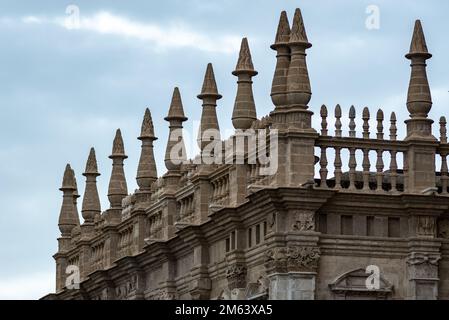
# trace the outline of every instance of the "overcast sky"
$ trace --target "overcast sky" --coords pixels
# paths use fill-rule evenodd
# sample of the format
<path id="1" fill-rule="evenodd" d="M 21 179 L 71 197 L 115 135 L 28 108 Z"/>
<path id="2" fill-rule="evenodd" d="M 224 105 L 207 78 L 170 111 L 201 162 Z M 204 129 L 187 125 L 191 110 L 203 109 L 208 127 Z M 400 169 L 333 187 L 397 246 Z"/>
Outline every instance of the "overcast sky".
<path id="1" fill-rule="evenodd" d="M 346 115 L 351 104 L 355 105 L 359 116 L 363 107 L 369 106 L 373 114 L 381 106 L 387 114 L 396 110 L 402 137 L 407 116 L 405 101 L 410 72 L 409 63 L 403 56 L 408 51 L 415 18 L 421 18 L 429 49 L 435 56 L 429 63 L 428 71 L 434 103 L 431 115 L 435 120 L 442 115 L 449 116 L 449 44 L 448 37 L 449 25 L 447 0 L 399 0 L 395 1 L 329 0 L 240 0 L 90 1 L 71 2 L 43 0 L 38 1 L 0 0 L 0 199 L 2 207 L 0 217 L 0 298 L 37 298 L 54 291 L 55 265 L 52 256 L 57 250 L 58 218 L 62 197 L 59 189 L 65 164 L 70 162 L 77 175 L 80 194 L 84 191 L 83 171 L 90 147 L 96 147 L 100 173 L 99 188 L 103 209 L 107 208 L 107 186 L 111 169 L 110 153 L 115 130 L 121 127 L 127 154 L 126 171 L 129 191 L 136 189 L 135 178 L 141 143 L 137 140 L 145 107 L 151 108 L 157 134 L 156 155 L 160 175 L 164 173 L 163 157 L 168 131 L 167 123 L 162 119 L 167 114 L 173 87 L 179 86 L 188 118 L 187 130 L 193 133 L 192 124 L 200 119 L 201 105 L 197 97 L 207 63 L 213 62 L 219 91 L 224 97 L 219 103 L 217 111 L 222 131 L 231 128 L 231 114 L 236 90 L 235 77 L 231 75 L 236 62 L 241 37 L 248 37 L 254 65 L 260 74 L 253 80 L 258 117 L 268 114 L 273 108 L 269 95 L 276 55 L 269 47 L 273 42 L 280 12 L 286 9 L 291 23 L 295 7 L 301 7 L 309 40 L 314 45 L 308 52 L 308 63 L 313 95 L 310 107 L 315 113 L 323 103 L 331 110 L 338 102 Z M 376 4 L 380 11 L 379 29 L 366 28 L 367 8 Z M 79 24 L 73 24 L 73 10 L 66 10 L 71 3 L 79 8 Z M 319 119 L 315 116 L 314 124 L 317 129 Z"/>

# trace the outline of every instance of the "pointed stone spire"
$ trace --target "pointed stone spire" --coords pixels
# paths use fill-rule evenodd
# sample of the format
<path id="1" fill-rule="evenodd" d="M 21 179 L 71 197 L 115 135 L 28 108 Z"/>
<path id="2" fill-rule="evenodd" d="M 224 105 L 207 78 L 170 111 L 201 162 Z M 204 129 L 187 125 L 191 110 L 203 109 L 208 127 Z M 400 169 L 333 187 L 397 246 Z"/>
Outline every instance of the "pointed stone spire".
<path id="1" fill-rule="evenodd" d="M 206 96 L 215 96 L 217 100 L 218 100 L 222 98 L 222 96 L 218 94 L 218 91 L 215 79 L 215 77 L 212 64 L 208 63 L 204 79 L 202 88 L 201 93 L 198 97 L 199 99 L 203 99 L 205 95 Z"/>
<path id="2" fill-rule="evenodd" d="M 290 28 L 286 12 L 282 10 L 278 26 L 275 42 L 271 47 L 272 49 L 277 51 L 277 61 L 274 75 L 272 83 L 271 96 L 274 105 L 278 108 L 287 104 L 286 92 L 287 90 L 287 78 L 290 61 L 290 48 L 288 44 L 290 40 Z"/>
<path id="3" fill-rule="evenodd" d="M 426 68 L 426 60 L 430 59 L 432 56 L 428 51 L 422 27 L 420 20 L 416 20 L 412 40 L 409 53 L 405 57 L 411 61 L 411 76 L 408 91 L 407 106 L 411 119 L 407 120 L 407 139 L 416 138 L 422 138 L 431 137 L 431 125 L 433 121 L 427 118 L 432 106 L 432 101 L 429 83 L 428 82 Z"/>
<path id="4" fill-rule="evenodd" d="M 183 106 L 179 88 L 175 86 L 173 93 L 168 116 L 164 119 L 170 123 L 169 127 L 170 131 L 166 149 L 165 158 L 165 164 L 166 168 L 170 171 L 177 171 L 180 169 L 181 165 L 187 158 L 185 145 L 183 137 L 183 122 L 188 120 L 184 114 Z"/>
<path id="5" fill-rule="evenodd" d="M 305 29 L 301 11 L 298 7 L 295 11 L 295 13 L 289 41 L 291 43 L 303 43 L 306 48 L 310 48 L 312 46 L 308 41 L 308 40 Z"/>
<path id="6" fill-rule="evenodd" d="M 58 224 L 62 237 L 70 237 L 73 228 L 79 224 L 76 218 L 76 212 L 74 204 L 74 195 L 76 190 L 75 183 L 75 179 L 74 172 L 71 168 L 70 164 L 67 164 L 64 173 L 62 186 L 60 189 L 63 193 L 63 201 L 60 212 Z"/>
<path id="7" fill-rule="evenodd" d="M 74 179 L 74 186 L 75 190 L 73 195 L 73 199 L 75 210 L 75 216 L 77 223 L 78 227 L 80 225 L 80 221 L 78 209 L 77 202 L 78 202 L 78 198 L 80 198 L 80 196 L 78 190 L 77 182 L 75 173 L 73 169 L 72 168 L 72 172 Z"/>
<path id="8" fill-rule="evenodd" d="M 181 97 L 180 92 L 178 87 L 175 87 L 174 89 L 168 115 L 165 119 L 165 120 L 169 121 L 172 119 L 179 119 L 183 121 L 187 121 L 187 119 L 185 116 Z"/>
<path id="9" fill-rule="evenodd" d="M 155 159 L 154 154 L 154 149 L 153 142 L 158 139 L 155 135 L 154 131 L 154 127 L 150 110 L 147 108 L 145 111 L 144 118 L 142 123 L 141 134 L 138 138 L 142 142 L 141 149 L 141 153 L 138 168 L 136 180 L 139 187 L 140 191 L 146 192 L 150 192 L 152 183 L 157 180 L 157 171 Z"/>
<path id="10" fill-rule="evenodd" d="M 250 128 L 252 124 L 257 118 L 256 109 L 254 101 L 252 86 L 252 77 L 258 74 L 258 72 L 254 70 L 253 64 L 247 38 L 243 38 L 242 41 L 238 62 L 235 70 L 232 74 L 238 77 L 238 86 L 232 118 L 233 124 L 235 129 L 245 130 Z"/>
<path id="11" fill-rule="evenodd" d="M 414 30 L 410 47 L 410 51 L 407 56 L 413 55 L 420 54 L 418 55 L 423 55 L 429 58 L 432 56 L 428 51 L 424 34 L 421 22 L 420 20 L 416 20 L 415 23 Z"/>
<path id="12" fill-rule="evenodd" d="M 248 71 L 254 73 L 258 74 L 257 73 L 254 69 L 251 54 L 249 47 L 247 38 L 245 37 L 246 38 L 242 38 L 239 56 L 237 64 L 234 73 L 244 72 Z"/>
<path id="13" fill-rule="evenodd" d="M 312 46 L 308 41 L 304 26 L 302 15 L 300 9 L 296 9 L 289 43 L 291 51 L 291 60 L 288 73 L 287 82 L 287 102 L 290 107 L 298 107 L 306 110 L 312 95 L 306 61 L 306 50 Z"/>
<path id="14" fill-rule="evenodd" d="M 85 171 L 83 174 L 86 178 L 86 183 L 82 206 L 82 213 L 85 224 L 93 224 L 94 222 L 95 216 L 101 213 L 101 209 L 97 186 L 97 177 L 99 176 L 97 162 L 94 148 L 91 148 L 86 165 Z"/>
<path id="15" fill-rule="evenodd" d="M 211 62 L 207 66 L 201 93 L 197 97 L 202 100 L 202 113 L 201 120 L 198 137 L 198 144 L 202 150 L 213 141 L 219 141 L 221 140 L 218 121 L 216 113 L 217 100 L 221 99 L 222 97 L 218 92 L 213 69 Z M 203 133 L 207 131 L 208 135 L 203 137 Z"/>
<path id="16" fill-rule="evenodd" d="M 275 39 L 275 44 L 271 47 L 281 44 L 285 44 L 289 42 L 290 40 L 290 36 L 291 32 L 287 15 L 286 11 L 282 11 L 280 17 L 278 25 L 278 27 Z"/>
<path id="17" fill-rule="evenodd" d="M 124 165 L 124 161 L 127 157 L 125 153 L 123 141 L 120 129 L 116 130 L 116 135 L 114 139 L 112 153 L 109 158 L 113 160 L 113 165 L 108 191 L 108 198 L 113 209 L 120 209 L 122 205 L 122 199 L 128 195 L 126 180 L 123 167 Z"/>

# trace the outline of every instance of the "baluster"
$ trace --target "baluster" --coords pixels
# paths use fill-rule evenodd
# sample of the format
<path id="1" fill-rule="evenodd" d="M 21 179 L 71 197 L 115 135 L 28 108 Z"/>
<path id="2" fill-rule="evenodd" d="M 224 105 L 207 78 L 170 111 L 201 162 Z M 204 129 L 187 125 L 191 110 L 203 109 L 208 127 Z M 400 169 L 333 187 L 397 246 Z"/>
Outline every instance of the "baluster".
<path id="1" fill-rule="evenodd" d="M 351 106 L 349 113 L 349 120 L 350 118 L 349 127 L 349 137 L 355 138 L 356 137 L 356 133 L 355 128 L 356 130 L 356 124 L 354 120 L 356 116 L 356 111 L 354 106 Z"/>
<path id="2" fill-rule="evenodd" d="M 218 179 L 218 201 L 219 199 L 220 203 L 223 198 L 224 190 L 223 178 L 219 178 L 221 179 Z"/>
<path id="3" fill-rule="evenodd" d="M 220 192 L 220 187 L 219 182 L 217 179 L 214 184 L 215 186 L 214 202 L 217 202 L 219 198 Z"/>
<path id="4" fill-rule="evenodd" d="M 397 162 L 397 151 L 395 150 L 391 150 L 390 153 L 391 157 L 390 164 L 390 172 L 391 190 L 392 192 L 396 192 L 397 190 L 397 176 L 398 178 L 397 169 L 398 169 Z"/>
<path id="5" fill-rule="evenodd" d="M 335 116 L 336 120 L 335 125 L 336 130 L 335 131 L 335 136 L 338 137 L 342 137 L 342 129 L 341 131 L 342 126 L 341 119 L 342 113 L 341 108 L 339 104 L 338 103 L 335 109 Z"/>
<path id="6" fill-rule="evenodd" d="M 229 188 L 228 177 L 227 175 L 224 179 L 224 196 L 226 202 L 227 200 L 227 199 L 229 192 Z"/>
<path id="7" fill-rule="evenodd" d="M 321 126 L 321 135 L 324 136 L 328 136 L 328 125 L 327 121 L 328 111 L 326 106 L 324 105 L 321 106 L 320 115 L 322 119 Z"/>
<path id="8" fill-rule="evenodd" d="M 383 129 L 384 129 L 383 125 L 384 115 L 383 111 L 380 108 L 377 113 L 377 123 L 378 121 L 377 128 L 377 139 L 379 140 L 383 140 L 384 138 Z"/>
<path id="9" fill-rule="evenodd" d="M 362 118 L 363 120 L 363 138 L 365 139 L 369 139 L 370 135 L 369 129 L 369 125 L 370 113 L 368 108 L 366 106 L 363 110 Z"/>
<path id="10" fill-rule="evenodd" d="M 383 175 L 384 166 L 383 157 L 383 150 L 379 149 L 378 151 L 377 149 L 377 160 L 376 167 L 377 171 L 376 175 L 377 185 L 377 191 L 382 191 Z"/>
<path id="11" fill-rule="evenodd" d="M 341 153 L 341 148 L 339 147 L 335 147 L 335 157 L 334 166 L 335 170 L 334 174 L 335 178 L 335 186 L 337 189 L 341 188 L 341 181 L 342 169 L 341 171 L 342 166 Z"/>
<path id="12" fill-rule="evenodd" d="M 184 216 L 184 200 L 182 200 L 178 203 L 180 203 L 180 207 L 179 211 L 180 221 Z M 212 186 L 212 192 L 214 192 L 214 188 Z M 212 197 L 213 199 L 213 196 Z"/>
<path id="13" fill-rule="evenodd" d="M 350 151 L 349 166 L 349 178 L 350 182 L 349 189 L 354 190 L 356 189 L 355 183 L 356 171 L 357 164 L 356 159 L 355 152 L 356 154 L 356 148 L 350 148 L 349 151 Z"/>
<path id="14" fill-rule="evenodd" d="M 447 143 L 447 132 L 446 123 L 447 125 L 446 119 L 445 117 L 441 117 L 440 120 L 440 142 L 443 143 Z"/>
<path id="15" fill-rule="evenodd" d="M 392 112 L 390 117 L 390 121 L 391 125 L 390 126 L 390 140 L 392 141 L 396 141 L 397 139 L 397 134 L 396 117 L 395 112 Z"/>
<path id="16" fill-rule="evenodd" d="M 211 181 L 212 187 L 212 197 L 211 201 L 214 202 L 216 198 L 216 191 L 217 193 L 216 184 L 214 180 L 212 183 Z"/>
<path id="17" fill-rule="evenodd" d="M 370 150 L 368 149 L 364 149 L 363 152 L 363 161 L 362 165 L 363 169 L 363 190 L 368 191 L 370 190 L 369 182 L 370 174 L 370 163 L 369 154 Z"/>
<path id="18" fill-rule="evenodd" d="M 223 202 L 225 198 L 226 194 L 226 179 L 227 178 L 223 177 L 221 179 L 221 202 Z"/>
<path id="19" fill-rule="evenodd" d="M 217 180 L 218 188 L 218 193 L 217 202 L 220 202 L 222 198 L 223 191 L 223 187 L 222 180 L 221 178 Z"/>
<path id="20" fill-rule="evenodd" d="M 193 211 L 193 199 L 194 198 L 190 197 L 188 199 L 188 215 L 191 215 Z"/>
<path id="21" fill-rule="evenodd" d="M 323 188 L 327 188 L 327 180 L 328 170 L 327 168 L 328 164 L 327 155 L 326 153 L 327 147 L 322 146 L 324 147 L 321 147 L 320 168 L 320 172 L 319 170 L 321 180 L 320 183 L 320 187 Z"/>
<path id="22" fill-rule="evenodd" d="M 446 153 L 442 153 L 441 156 L 441 178 L 442 194 L 445 194 L 445 196 L 448 192 L 448 178 L 449 180 L 448 174 L 447 155 Z"/>

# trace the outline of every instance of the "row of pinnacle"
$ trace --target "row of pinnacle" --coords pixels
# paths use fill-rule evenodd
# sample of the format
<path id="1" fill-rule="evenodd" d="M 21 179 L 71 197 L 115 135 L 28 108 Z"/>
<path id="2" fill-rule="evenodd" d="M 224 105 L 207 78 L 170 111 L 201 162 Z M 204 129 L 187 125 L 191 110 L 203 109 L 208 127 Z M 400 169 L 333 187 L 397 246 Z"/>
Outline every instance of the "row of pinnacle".
<path id="1" fill-rule="evenodd" d="M 277 62 L 273 79 L 271 94 L 272 100 L 277 109 L 296 108 L 307 109 L 311 96 L 311 90 L 307 67 L 305 50 L 312 46 L 308 39 L 300 9 L 296 9 L 291 29 L 285 10 L 281 13 L 274 44 L 270 47 L 277 52 Z M 432 101 L 424 63 L 432 56 L 428 51 L 421 23 L 418 19 L 415 24 L 410 50 L 406 57 L 411 60 L 412 74 L 410 81 L 407 102 L 407 106 L 412 119 L 426 119 L 431 108 Z M 250 129 L 257 117 L 252 87 L 252 78 L 258 74 L 253 65 L 248 39 L 243 38 L 236 68 L 232 73 L 239 79 L 232 118 L 235 129 Z M 153 148 L 153 143 L 156 139 L 150 110 L 146 108 L 139 139 L 143 144 L 136 178 L 139 190 L 148 192 L 153 184 L 158 178 Z M 112 208 L 120 208 L 124 197 L 128 195 L 127 186 L 123 167 L 126 157 L 121 131 L 117 130 L 110 157 L 114 162 L 108 192 L 108 197 Z M 203 105 L 199 137 L 200 147 L 203 130 L 213 129 L 220 130 L 216 113 L 217 100 L 222 98 L 218 91 L 212 64 L 208 63 L 201 92 L 198 96 Z M 63 235 L 68 235 L 73 227 L 80 225 L 76 204 L 77 198 L 79 198 L 74 171 L 68 164 L 64 173 L 61 190 L 64 194 L 59 221 L 60 230 Z M 86 224 L 92 223 L 101 212 L 96 180 L 99 175 L 95 152 L 93 147 L 89 154 L 84 175 L 86 179 L 86 187 L 82 207 L 82 214 Z M 174 129 L 182 129 L 182 123 L 188 120 L 185 115 L 179 89 L 175 87 L 166 121 L 170 122 L 170 135 Z M 172 164 L 169 160 L 169 152 L 173 143 L 168 141 L 165 163 L 169 172 L 179 170 L 179 166 Z M 440 123 L 444 123 L 444 134 L 446 134 L 446 120 L 442 118 Z M 327 116 L 327 109 L 321 109 L 321 116 Z M 355 110 L 351 108 L 350 117 L 355 118 Z M 390 120 L 396 122 L 394 112 Z M 342 112 L 336 108 L 336 116 Z M 383 114 L 378 114 L 378 118 L 383 118 Z M 356 124 L 351 123 L 354 129 Z"/>

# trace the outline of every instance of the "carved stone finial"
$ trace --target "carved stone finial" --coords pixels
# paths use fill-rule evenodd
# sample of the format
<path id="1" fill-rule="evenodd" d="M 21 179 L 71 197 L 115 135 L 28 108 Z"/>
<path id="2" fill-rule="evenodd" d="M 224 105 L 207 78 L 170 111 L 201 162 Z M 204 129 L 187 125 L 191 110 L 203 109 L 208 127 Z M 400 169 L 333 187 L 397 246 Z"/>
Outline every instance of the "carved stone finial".
<path id="1" fill-rule="evenodd" d="M 222 97 L 218 92 L 217 86 L 214 73 L 213 67 L 211 63 L 208 63 L 205 75 L 201 92 L 198 96 L 199 99 L 202 99 L 207 96 L 214 96 L 217 100 L 222 98 Z"/>
<path id="2" fill-rule="evenodd" d="M 384 137 L 383 131 L 384 127 L 383 128 L 384 114 L 383 112 L 380 108 L 377 113 L 377 117 L 376 118 L 378 123 L 377 128 L 377 139 L 382 140 Z"/>
<path id="3" fill-rule="evenodd" d="M 341 131 L 342 125 L 341 119 L 342 115 L 342 111 L 341 108 L 339 104 L 337 104 L 335 108 L 335 112 L 334 114 L 336 119 L 335 126 L 336 130 L 335 131 L 335 136 L 338 137 L 342 137 L 342 129 Z"/>
<path id="4" fill-rule="evenodd" d="M 396 124 L 397 120 L 396 121 L 396 116 L 395 112 L 392 112 L 391 114 L 390 121 L 391 125 L 390 126 L 390 140 L 392 141 L 396 141 L 397 139 L 397 128 Z"/>
<path id="5" fill-rule="evenodd" d="M 154 131 L 154 127 L 152 119 L 151 112 L 149 109 L 150 108 L 146 108 L 143 121 L 142 122 L 140 138 L 155 138 Z"/>
<path id="6" fill-rule="evenodd" d="M 440 126 L 440 142 L 443 143 L 447 143 L 447 126 L 446 128 L 447 122 L 445 116 L 441 117 L 439 122 Z"/>
<path id="7" fill-rule="evenodd" d="M 236 69 L 232 74 L 238 77 L 238 87 L 232 117 L 232 121 L 235 129 L 245 130 L 251 128 L 252 123 L 257 119 L 256 109 L 254 101 L 252 86 L 252 77 L 258 74 L 256 70 L 255 72 L 253 65 L 247 39 L 243 38 L 239 57 Z"/>
<path id="8" fill-rule="evenodd" d="M 180 92 L 178 87 L 175 87 L 173 93 L 168 115 L 165 119 L 167 121 L 173 120 L 178 119 L 176 120 L 186 121 L 187 119 L 185 116 L 181 97 Z"/>
<path id="9" fill-rule="evenodd" d="M 432 56 L 428 51 L 428 50 L 423 30 L 422 25 L 420 20 L 416 20 L 415 23 L 412 40 L 411 42 L 410 49 L 408 56 L 411 58 L 412 55 L 422 55 L 428 59 Z"/>
<path id="10" fill-rule="evenodd" d="M 122 199 L 127 195 L 127 185 L 123 165 L 124 167 L 124 161 L 127 157 L 125 153 L 123 141 L 120 129 L 118 129 L 114 138 L 112 154 L 108 157 L 113 160 L 113 165 L 108 191 L 108 197 L 112 208 L 116 209 L 121 208 L 122 203 Z"/>
<path id="11" fill-rule="evenodd" d="M 312 95 L 306 60 L 306 50 L 312 46 L 308 41 L 306 34 L 300 9 L 296 9 L 290 36 L 289 46 L 291 51 L 291 59 L 288 72 L 287 81 L 287 103 L 290 108 L 299 108 L 304 110 L 308 109 L 308 104 Z M 309 127 L 310 123 L 306 123 L 301 125 L 304 127 Z"/>
<path id="12" fill-rule="evenodd" d="M 86 185 L 83 199 L 82 208 L 82 215 L 86 223 L 90 224 L 94 222 L 95 216 L 100 213 L 101 213 L 101 209 L 96 180 L 97 176 L 99 176 L 96 157 L 94 148 L 91 148 L 86 165 L 86 169 L 83 174 L 86 178 Z"/>
<path id="13" fill-rule="evenodd" d="M 292 43 L 304 43 L 304 44 L 306 48 L 310 48 L 312 46 L 308 41 L 302 16 L 301 11 L 298 7 L 295 11 L 292 28 L 291 29 L 290 38 L 289 42 Z"/>
<path id="14" fill-rule="evenodd" d="M 83 175 L 93 174 L 94 175 L 99 175 L 98 170 L 97 162 L 96 158 L 95 149 L 91 147 L 90 151 L 86 165 L 85 172 Z"/>
<path id="15" fill-rule="evenodd" d="M 211 141 L 210 137 L 203 137 L 203 133 L 207 132 L 214 131 L 214 141 L 220 141 L 221 139 L 219 132 L 219 126 L 216 111 L 217 100 L 223 98 L 218 92 L 214 74 L 213 68 L 211 63 L 208 63 L 206 71 L 202 91 L 198 96 L 199 99 L 203 100 L 202 107 L 202 113 L 199 131 L 197 141 L 202 151 Z"/>
<path id="16" fill-rule="evenodd" d="M 272 101 L 276 108 L 287 105 L 287 84 L 288 72 L 291 58 L 290 53 L 290 48 L 288 44 L 290 39 L 290 28 L 286 12 L 284 10 L 281 14 L 277 31 L 275 43 L 270 47 L 277 52 L 276 60 L 277 58 L 276 66 L 272 82 L 271 93 Z"/>
<path id="17" fill-rule="evenodd" d="M 188 119 L 184 115 L 183 107 L 180 92 L 178 88 L 175 88 L 173 94 L 171 103 L 170 108 L 169 116 L 164 119 L 170 123 L 170 131 L 169 138 L 167 144 L 165 156 L 165 164 L 166 168 L 170 171 L 179 170 L 181 165 L 187 158 L 185 146 L 182 133 L 183 126 L 182 123 Z M 178 147 L 176 155 L 174 151 L 176 147 Z M 155 177 L 157 180 L 157 175 Z"/>
<path id="18" fill-rule="evenodd" d="M 63 193 L 63 201 L 60 212 L 59 217 L 58 225 L 60 230 L 63 237 L 70 237 L 73 228 L 78 225 L 79 218 L 77 216 L 76 209 L 74 203 L 74 194 L 76 189 L 75 184 L 75 179 L 74 172 L 68 163 L 64 172 L 62 187 L 60 189 Z"/>
<path id="19" fill-rule="evenodd" d="M 234 73 L 236 73 L 240 71 L 248 71 L 248 72 L 252 71 L 256 73 L 257 74 L 254 70 L 251 54 L 248 43 L 247 38 L 243 38 L 241 44 L 241 46 L 238 61 Z"/>
<path id="20" fill-rule="evenodd" d="M 151 113 L 148 107 L 145 111 L 144 119 L 142 125 L 142 134 L 138 139 L 142 141 L 141 150 L 136 179 L 138 186 L 141 191 L 149 191 L 153 182 L 157 179 L 157 170 L 154 155 L 153 142 L 158 139 L 155 135 Z M 176 118 L 176 113 L 180 118 L 182 113 L 184 112 L 179 110 L 180 107 L 175 100 L 174 107 L 170 109 L 169 116 L 171 120 L 170 113 Z"/>
<path id="21" fill-rule="evenodd" d="M 76 190 L 75 185 L 75 179 L 74 172 L 71 167 L 70 164 L 67 164 L 64 173 L 62 186 L 60 189 L 61 191 L 65 191 L 63 190 L 66 189 L 75 191 Z"/>
<path id="22" fill-rule="evenodd" d="M 407 103 L 407 107 L 410 114 L 411 118 L 427 118 L 432 106 L 432 99 L 426 71 L 426 60 L 431 58 L 432 56 L 428 51 L 422 27 L 420 20 L 416 20 L 415 26 L 409 53 L 405 57 L 411 61 L 411 74 L 408 92 Z M 409 135 L 423 130 L 420 129 L 421 125 L 417 123 L 414 126 L 413 122 L 408 124 Z M 430 132 L 419 132 L 419 135 L 430 135 Z M 432 124 L 428 123 L 429 127 Z"/>
<path id="23" fill-rule="evenodd" d="M 122 136 L 121 131 L 120 129 L 117 129 L 115 137 L 113 143 L 112 153 L 110 157 L 120 157 L 127 158 L 127 156 L 125 154 L 124 145 Z"/>
<path id="24" fill-rule="evenodd" d="M 370 113 L 368 108 L 366 106 L 363 110 L 362 116 L 363 122 L 363 138 L 368 139 L 369 139 L 370 132 L 369 131 L 369 127 Z"/>
<path id="25" fill-rule="evenodd" d="M 328 130 L 327 126 L 328 126 L 327 120 L 328 112 L 327 107 L 324 105 L 322 105 L 320 111 L 320 115 L 322 119 L 321 126 L 322 127 L 321 131 L 321 135 L 323 136 L 327 136 L 328 134 Z"/>
<path id="26" fill-rule="evenodd" d="M 287 15 L 286 11 L 282 11 L 280 17 L 277 31 L 275 39 L 275 44 L 271 47 L 274 49 L 276 48 L 272 47 L 277 45 L 288 43 L 290 40 L 290 34 L 291 32 Z"/>
<path id="27" fill-rule="evenodd" d="M 78 226 L 80 225 L 79 212 L 78 213 L 77 199 L 81 197 L 80 196 L 78 190 L 77 182 L 74 170 L 72 168 L 72 172 L 74 181 L 74 187 L 75 189 L 73 193 L 73 200 L 75 216 L 76 221 Z"/>
<path id="28" fill-rule="evenodd" d="M 356 111 L 354 106 L 351 106 L 349 112 L 349 120 L 350 118 L 349 127 L 349 136 L 355 138 L 356 136 L 356 130 L 355 132 L 356 126 L 355 119 L 356 115 Z"/>

